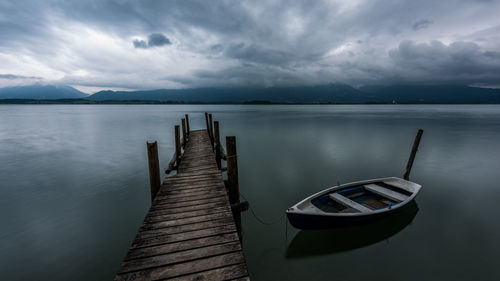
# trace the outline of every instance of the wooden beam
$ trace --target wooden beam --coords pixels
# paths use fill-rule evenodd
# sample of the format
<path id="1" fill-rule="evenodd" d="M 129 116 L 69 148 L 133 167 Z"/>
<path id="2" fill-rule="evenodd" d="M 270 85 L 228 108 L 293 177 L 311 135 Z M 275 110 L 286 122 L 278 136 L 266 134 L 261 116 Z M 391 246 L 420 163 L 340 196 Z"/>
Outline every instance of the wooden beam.
<path id="1" fill-rule="evenodd" d="M 214 147 L 214 134 L 213 129 L 212 114 L 207 115 L 209 116 L 209 135 L 212 146 L 213 149 Z"/>
<path id="2" fill-rule="evenodd" d="M 238 172 L 237 161 L 236 140 L 235 136 L 226 136 L 227 160 L 227 169 L 229 192 L 229 199 L 231 204 L 239 203 L 239 193 Z"/>
<path id="3" fill-rule="evenodd" d="M 412 149 L 403 177 L 405 180 L 409 180 L 409 177 L 414 160 L 417 152 L 423 132 L 423 130 L 421 129 L 419 129 L 415 138 Z"/>
<path id="4" fill-rule="evenodd" d="M 186 147 L 185 146 L 187 142 L 186 124 L 186 123 L 184 118 L 181 119 L 182 129 L 182 147 Z"/>
<path id="5" fill-rule="evenodd" d="M 205 114 L 206 128 L 208 135 L 209 133 L 209 137 L 210 137 L 209 124 L 208 114 L 206 111 Z"/>
<path id="6" fill-rule="evenodd" d="M 180 161 L 181 155 L 181 148 L 180 131 L 180 127 L 179 125 L 175 125 L 174 129 L 175 131 L 175 151 L 177 166 L 178 166 Z"/>
<path id="7" fill-rule="evenodd" d="M 186 126 L 186 133 L 189 137 L 190 130 L 189 117 L 189 115 L 188 114 L 185 114 Z"/>
<path id="8" fill-rule="evenodd" d="M 214 128 L 215 146 L 215 152 L 217 165 L 220 170 L 221 168 L 221 158 L 222 160 L 221 151 L 220 135 L 219 130 L 219 121 L 214 121 Z"/>
<path id="9" fill-rule="evenodd" d="M 157 142 L 156 141 L 152 142 L 147 142 L 148 164 L 149 168 L 150 186 L 151 201 L 153 201 L 161 185 L 160 172 L 159 164 L 158 149 Z"/>

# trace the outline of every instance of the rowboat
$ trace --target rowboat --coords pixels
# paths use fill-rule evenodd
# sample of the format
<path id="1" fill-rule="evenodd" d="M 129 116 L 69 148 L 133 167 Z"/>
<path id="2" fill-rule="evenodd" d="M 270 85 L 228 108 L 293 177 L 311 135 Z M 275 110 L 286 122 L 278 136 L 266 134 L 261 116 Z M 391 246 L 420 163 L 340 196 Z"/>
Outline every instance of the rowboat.
<path id="1" fill-rule="evenodd" d="M 401 211 L 411 203 L 417 195 L 421 188 L 421 185 L 407 180 L 395 177 L 386 177 L 388 178 L 373 179 L 355 182 L 334 186 L 312 195 L 299 202 L 286 210 L 286 212 L 289 222 L 295 227 L 301 229 L 318 229 L 353 224 L 358 224 L 373 221 Z"/>

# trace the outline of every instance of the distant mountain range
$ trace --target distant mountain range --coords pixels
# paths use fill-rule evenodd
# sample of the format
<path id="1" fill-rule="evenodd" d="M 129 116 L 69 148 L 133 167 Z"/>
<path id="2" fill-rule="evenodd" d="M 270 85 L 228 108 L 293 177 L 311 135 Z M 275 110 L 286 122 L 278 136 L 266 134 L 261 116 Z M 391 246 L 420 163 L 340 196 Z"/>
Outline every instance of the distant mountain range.
<path id="1" fill-rule="evenodd" d="M 447 104 L 490 103 L 500 103 L 500 89 L 483 88 L 458 85 L 392 85 L 388 86 L 370 86 L 362 87 L 358 90 L 371 95 L 375 102 L 389 102 L 393 100 L 399 103 L 443 103 Z"/>
<path id="2" fill-rule="evenodd" d="M 318 86 L 277 88 L 279 87 L 265 88 L 206 88 L 184 89 L 165 89 L 149 91 L 136 91 L 132 92 L 120 91 L 101 91 L 89 97 L 92 100 L 98 101 L 111 100 L 152 100 L 191 103 L 240 103 L 251 102 L 290 103 L 326 103 L 330 102 L 351 103 L 363 103 L 366 99 L 365 94 L 348 85 L 336 84 Z"/>
<path id="3" fill-rule="evenodd" d="M 69 86 L 59 85 L 46 85 L 34 84 L 36 85 L 10 87 L 0 88 L 0 99 L 37 99 L 42 100 L 65 99 L 72 99 L 87 98 L 88 95 Z"/>
<path id="4" fill-rule="evenodd" d="M 424 104 L 433 103 L 460 104 L 467 103 L 472 104 L 487 103 L 500 104 L 500 89 L 481 88 L 458 85 L 405 85 L 367 86 L 357 89 L 345 84 L 330 84 L 318 86 L 284 87 L 258 88 L 205 88 L 183 89 L 164 89 L 144 91 L 101 91 L 89 96 L 69 86 L 35 85 L 31 86 L 0 88 L 0 99 L 15 99 L 48 100 L 65 99 L 64 103 L 73 102 L 67 99 L 78 99 L 78 103 L 117 103 L 121 102 L 134 103 L 156 102 L 173 103 L 253 103 L 257 104 L 278 103 L 338 103 L 342 104 L 349 103 L 420 103 Z"/>

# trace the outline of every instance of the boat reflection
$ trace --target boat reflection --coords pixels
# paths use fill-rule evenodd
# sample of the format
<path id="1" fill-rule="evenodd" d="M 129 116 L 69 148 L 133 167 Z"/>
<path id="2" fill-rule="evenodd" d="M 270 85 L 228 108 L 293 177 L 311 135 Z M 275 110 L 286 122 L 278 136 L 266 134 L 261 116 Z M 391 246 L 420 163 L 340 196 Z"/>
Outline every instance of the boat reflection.
<path id="1" fill-rule="evenodd" d="M 407 225 L 411 223 L 418 211 L 418 205 L 413 201 L 405 209 L 398 213 L 377 221 L 362 225 L 356 226 L 341 227 L 325 230 L 303 230 L 298 233 L 289 244 L 286 253 L 286 259 L 301 258 L 311 256 L 321 255 L 351 250 L 360 248 L 385 240 L 403 230 Z"/>

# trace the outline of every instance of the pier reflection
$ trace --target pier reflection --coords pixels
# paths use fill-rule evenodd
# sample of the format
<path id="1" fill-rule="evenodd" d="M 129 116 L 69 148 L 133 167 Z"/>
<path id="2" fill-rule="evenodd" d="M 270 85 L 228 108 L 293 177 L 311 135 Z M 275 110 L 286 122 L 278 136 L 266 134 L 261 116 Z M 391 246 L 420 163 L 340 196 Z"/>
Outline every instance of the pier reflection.
<path id="1" fill-rule="evenodd" d="M 365 247 L 387 239 L 398 233 L 411 223 L 418 211 L 418 205 L 413 201 L 406 209 L 401 212 L 380 220 L 367 224 L 356 226 L 341 227 L 324 230 L 303 230 L 297 233 L 288 246 L 286 253 L 286 259 L 300 258 L 346 251 Z"/>

